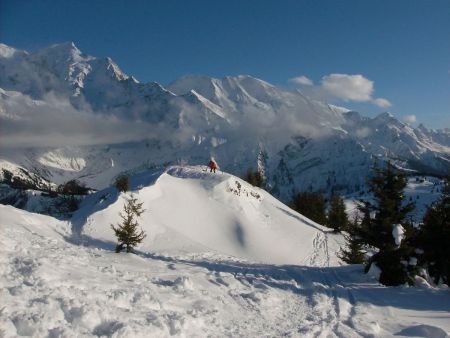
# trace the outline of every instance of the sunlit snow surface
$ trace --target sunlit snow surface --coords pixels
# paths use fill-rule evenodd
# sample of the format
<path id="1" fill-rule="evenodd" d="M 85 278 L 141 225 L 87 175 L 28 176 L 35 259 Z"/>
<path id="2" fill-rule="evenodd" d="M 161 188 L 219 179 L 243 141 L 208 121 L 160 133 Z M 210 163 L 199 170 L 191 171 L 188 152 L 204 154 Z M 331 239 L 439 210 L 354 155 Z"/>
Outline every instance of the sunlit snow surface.
<path id="1" fill-rule="evenodd" d="M 339 266 L 335 253 L 342 239 L 284 206 L 263 191 L 253 187 L 228 174 L 210 174 L 198 168 L 174 167 L 166 172 L 142 175 L 133 178 L 132 189 L 147 210 L 140 221 L 148 236 L 135 255 L 113 253 L 113 234 L 108 224 L 116 222 L 126 196 L 111 188 L 89 196 L 71 222 L 63 222 L 50 217 L 31 213 L 8 206 L 0 206 L 0 336 L 71 337 L 109 336 L 118 337 L 159 337 L 178 336 L 187 337 L 230 336 L 255 337 L 272 336 L 313 337 L 386 337 L 394 336 L 442 337 L 450 331 L 450 293 L 448 288 L 435 288 L 422 281 L 421 286 L 388 288 L 379 285 L 374 278 L 361 272 L 362 266 Z"/>

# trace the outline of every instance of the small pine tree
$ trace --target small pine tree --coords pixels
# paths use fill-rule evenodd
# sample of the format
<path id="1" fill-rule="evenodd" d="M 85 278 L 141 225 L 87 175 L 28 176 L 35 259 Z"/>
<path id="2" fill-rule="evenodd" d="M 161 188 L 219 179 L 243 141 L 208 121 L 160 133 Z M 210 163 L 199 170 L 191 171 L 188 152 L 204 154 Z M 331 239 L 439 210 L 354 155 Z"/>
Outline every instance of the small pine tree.
<path id="1" fill-rule="evenodd" d="M 253 169 L 251 168 L 249 168 L 246 173 L 243 179 L 254 186 L 258 187 L 262 187 L 264 181 L 263 177 L 259 171 L 253 171 Z"/>
<path id="2" fill-rule="evenodd" d="M 142 207 L 143 203 L 139 203 L 137 199 L 132 194 L 128 199 L 127 203 L 124 206 L 124 213 L 119 213 L 122 220 L 122 224 L 117 224 L 117 227 L 111 224 L 111 228 L 113 229 L 118 240 L 118 243 L 115 251 L 118 253 L 122 251 L 125 246 L 127 253 L 134 252 L 134 247 L 141 242 L 147 236 L 143 230 L 138 230 L 139 225 L 136 219 L 138 217 L 145 211 Z"/>
<path id="3" fill-rule="evenodd" d="M 115 181 L 115 186 L 118 190 L 120 192 L 127 192 L 129 189 L 129 176 L 125 175 L 121 175 L 117 177 Z"/>
<path id="4" fill-rule="evenodd" d="M 360 264 L 364 263 L 365 259 L 365 252 L 363 249 L 363 245 L 359 236 L 358 237 L 360 226 L 358 217 L 355 217 L 353 222 L 348 223 L 347 234 L 343 234 L 346 241 L 346 248 L 339 251 L 338 257 L 348 264 Z"/>
<path id="5" fill-rule="evenodd" d="M 371 264 L 374 263 L 381 269 L 380 280 L 381 283 L 387 285 L 399 285 L 407 282 L 412 283 L 412 270 L 408 265 L 409 255 L 411 250 L 407 236 L 403 239 L 400 245 L 396 244 L 393 234 L 394 226 L 400 225 L 407 230 L 406 234 L 410 233 L 410 225 L 406 220 L 406 215 L 414 209 L 414 204 L 410 202 L 404 205 L 404 196 L 403 191 L 407 183 L 406 175 L 397 170 L 389 161 L 385 169 L 375 168 L 376 175 L 369 181 L 369 185 L 374 194 L 375 204 L 365 203 L 361 209 L 364 215 L 360 232 L 363 243 L 367 246 L 379 250 L 370 259 L 366 266 L 366 273 L 370 268 Z M 376 215 L 374 218 L 369 217 L 372 212 Z"/>
<path id="6" fill-rule="evenodd" d="M 345 209 L 345 205 L 343 199 L 337 195 L 333 195 L 330 208 L 328 215 L 328 226 L 336 232 L 340 231 L 345 230 L 348 224 L 348 217 Z"/>
<path id="7" fill-rule="evenodd" d="M 314 192 L 300 192 L 294 199 L 290 204 L 290 207 L 305 216 L 309 218 L 315 222 L 323 225 L 327 224 L 327 219 L 325 209 L 325 200 L 323 194 Z"/>
<path id="8" fill-rule="evenodd" d="M 372 221 L 371 216 L 371 212 L 372 206 L 369 202 L 365 201 L 361 201 L 361 203 L 358 207 L 358 209 L 362 215 L 362 218 L 359 231 L 361 232 L 362 237 L 364 237 L 367 242 L 368 230 L 370 229 L 371 221 Z"/>
<path id="9" fill-rule="evenodd" d="M 424 251 L 420 263 L 425 266 L 436 284 L 441 281 L 450 286 L 450 179 L 447 179 L 440 198 L 428 208 L 423 221 L 423 225 L 417 237 L 418 241 L 418 247 Z"/>

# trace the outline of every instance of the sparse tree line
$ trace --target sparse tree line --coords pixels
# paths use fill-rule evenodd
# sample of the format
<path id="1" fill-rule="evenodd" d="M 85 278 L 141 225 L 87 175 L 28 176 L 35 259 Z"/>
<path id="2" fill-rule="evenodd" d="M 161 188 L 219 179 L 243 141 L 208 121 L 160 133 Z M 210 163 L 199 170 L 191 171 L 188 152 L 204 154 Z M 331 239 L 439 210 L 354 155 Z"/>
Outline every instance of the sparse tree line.
<path id="1" fill-rule="evenodd" d="M 42 196 L 52 199 L 44 212 L 50 215 L 69 215 L 78 209 L 80 200 L 82 196 L 86 195 L 92 190 L 77 180 L 73 179 L 57 186 L 53 185 L 48 181 L 42 178 L 39 179 L 31 176 L 25 171 L 21 169 L 23 177 L 15 175 L 6 169 L 2 169 L 2 179 L 0 183 L 4 184 L 13 189 L 7 194 L 0 197 L 0 202 L 3 204 L 13 205 L 20 208 L 27 204 L 29 198 L 25 190 L 41 191 Z"/>
<path id="2" fill-rule="evenodd" d="M 11 172 L 5 169 L 2 169 L 3 177 L 0 182 L 9 186 L 14 189 L 27 190 L 29 189 L 39 191 L 46 193 L 51 197 L 55 197 L 59 194 L 70 195 L 86 195 L 91 189 L 87 187 L 84 183 L 80 183 L 78 180 L 74 179 L 68 181 L 55 187 L 48 181 L 42 178 L 38 179 L 31 176 L 24 170 L 20 169 L 24 177 L 16 176 Z"/>
<path id="3" fill-rule="evenodd" d="M 450 286 L 450 182 L 448 178 L 441 192 L 441 197 L 428 208 L 421 224 L 415 224 L 408 215 L 415 209 L 414 201 L 405 199 L 404 190 L 407 183 L 407 176 L 389 162 L 384 169 L 375 168 L 375 175 L 368 181 L 373 197 L 373 202 L 361 201 L 358 210 L 358 215 L 350 222 L 346 213 L 343 199 L 336 195 L 332 196 L 328 212 L 326 212 L 326 202 L 324 197 L 321 193 L 303 192 L 296 195 L 290 205 L 294 209 L 316 222 L 327 226 L 338 232 L 342 231 L 347 244 L 339 254 L 341 259 L 350 264 L 364 264 L 366 273 L 375 265 L 380 271 L 380 282 L 387 285 L 413 284 L 415 276 L 422 276 L 436 283 L 444 283 Z"/>

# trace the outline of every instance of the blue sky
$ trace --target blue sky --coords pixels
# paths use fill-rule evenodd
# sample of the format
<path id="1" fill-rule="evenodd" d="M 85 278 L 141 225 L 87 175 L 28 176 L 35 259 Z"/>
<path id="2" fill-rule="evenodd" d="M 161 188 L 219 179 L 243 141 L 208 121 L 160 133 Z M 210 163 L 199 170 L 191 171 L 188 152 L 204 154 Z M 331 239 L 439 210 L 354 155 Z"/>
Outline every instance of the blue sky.
<path id="1" fill-rule="evenodd" d="M 236 0 L 148 1 L 26 1 L 0 0 L 0 42 L 22 49 L 33 50 L 58 42 L 73 41 L 83 52 L 96 56 L 110 56 L 125 72 L 138 78 L 141 82 L 154 81 L 166 84 L 186 74 L 202 74 L 217 77 L 229 75 L 249 74 L 280 86 L 298 86 L 311 95 L 372 115 L 388 110 L 400 118 L 423 123 L 432 127 L 450 127 L 450 0 L 391 0 L 293 1 Z"/>

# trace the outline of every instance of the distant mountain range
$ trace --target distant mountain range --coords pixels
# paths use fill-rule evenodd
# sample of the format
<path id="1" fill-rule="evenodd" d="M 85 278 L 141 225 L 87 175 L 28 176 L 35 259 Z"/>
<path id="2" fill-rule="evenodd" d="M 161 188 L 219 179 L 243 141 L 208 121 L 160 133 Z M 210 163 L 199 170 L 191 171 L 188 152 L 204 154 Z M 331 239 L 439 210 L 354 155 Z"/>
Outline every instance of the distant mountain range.
<path id="1" fill-rule="evenodd" d="M 415 128 L 398 120 L 390 113 L 384 113 L 374 118 L 365 117 L 354 111 L 310 99 L 299 90 L 282 88 L 250 76 L 242 75 L 218 79 L 205 76 L 186 76 L 165 87 L 157 83 L 141 83 L 126 74 L 109 58 L 97 58 L 83 54 L 72 42 L 54 45 L 31 53 L 0 44 L 0 167 L 19 175 L 25 172 L 59 184 L 74 177 L 94 188 L 104 188 L 121 172 L 135 172 L 171 164 L 207 164 L 209 157 L 214 157 L 222 169 L 241 176 L 249 167 L 264 173 L 269 190 L 286 201 L 295 191 L 336 189 L 348 192 L 360 190 L 365 186 L 368 172 L 374 161 L 392 160 L 399 166 L 408 170 L 440 176 L 450 174 L 450 129 L 434 130 L 421 125 Z"/>

